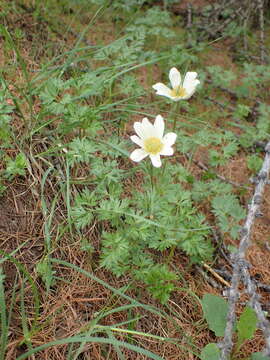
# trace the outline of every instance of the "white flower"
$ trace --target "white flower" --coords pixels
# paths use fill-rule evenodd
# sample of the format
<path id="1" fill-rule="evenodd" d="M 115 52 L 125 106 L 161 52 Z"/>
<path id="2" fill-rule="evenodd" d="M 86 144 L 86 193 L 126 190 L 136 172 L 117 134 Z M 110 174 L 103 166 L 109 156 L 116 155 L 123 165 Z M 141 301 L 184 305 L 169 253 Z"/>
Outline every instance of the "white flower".
<path id="1" fill-rule="evenodd" d="M 175 67 L 170 70 L 169 74 L 169 78 L 171 83 L 172 89 L 168 88 L 167 86 L 162 83 L 157 83 L 152 86 L 157 92 L 156 94 L 168 97 L 174 101 L 185 100 L 189 99 L 193 94 L 197 86 L 201 82 L 196 78 L 198 73 L 194 72 L 187 72 L 184 79 L 183 84 L 181 81 L 181 76 L 179 71 Z"/>
<path id="2" fill-rule="evenodd" d="M 162 115 L 157 115 L 157 116 L 153 125 L 147 118 L 143 118 L 142 122 L 134 122 L 134 129 L 137 134 L 130 137 L 132 141 L 136 144 L 142 148 L 133 151 L 130 156 L 131 160 L 138 162 L 140 161 L 149 155 L 153 166 L 156 167 L 160 167 L 161 165 L 160 155 L 168 156 L 173 155 L 174 151 L 172 147 L 176 140 L 177 135 L 172 132 L 168 133 L 163 137 L 164 129 L 164 121 Z"/>

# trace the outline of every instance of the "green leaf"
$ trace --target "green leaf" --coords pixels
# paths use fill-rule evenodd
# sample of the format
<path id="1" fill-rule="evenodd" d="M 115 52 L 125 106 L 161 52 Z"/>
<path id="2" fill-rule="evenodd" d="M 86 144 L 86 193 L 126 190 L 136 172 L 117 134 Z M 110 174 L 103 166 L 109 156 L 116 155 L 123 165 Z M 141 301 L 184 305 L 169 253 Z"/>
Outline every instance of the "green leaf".
<path id="1" fill-rule="evenodd" d="M 16 175 L 24 176 L 25 174 L 25 168 L 27 168 L 27 159 L 23 153 L 19 153 L 16 157 L 15 160 L 10 159 L 12 158 L 7 157 L 7 163 L 6 170 L 5 172 L 7 177 L 11 179 L 12 178 Z"/>
<path id="2" fill-rule="evenodd" d="M 238 348 L 242 345 L 244 341 L 252 338 L 256 329 L 257 325 L 257 319 L 255 311 L 251 308 L 250 307 L 246 307 L 241 315 L 237 324 L 238 340 Z"/>
<path id="3" fill-rule="evenodd" d="M 215 215 L 217 217 L 219 226 L 223 233 L 230 233 L 231 237 L 236 238 L 238 234 L 239 225 L 239 221 L 245 218 L 246 212 L 241 206 L 237 197 L 233 194 L 225 194 L 223 195 L 214 197 L 212 201 L 212 205 L 213 209 L 212 211 Z"/>
<path id="4" fill-rule="evenodd" d="M 253 353 L 251 356 L 251 360 L 269 360 L 269 357 L 265 355 L 264 355 L 260 352 L 255 352 L 257 353 Z"/>
<path id="5" fill-rule="evenodd" d="M 210 294 L 207 294 L 203 296 L 202 303 L 203 312 L 209 327 L 214 332 L 216 336 L 224 336 L 225 329 L 228 309 L 228 305 L 226 301 L 222 298 L 218 296 Z"/>
<path id="6" fill-rule="evenodd" d="M 214 343 L 209 343 L 211 344 L 207 344 L 203 349 L 200 356 L 201 360 L 219 360 L 220 355 L 220 351 L 216 344 Z"/>
<path id="7" fill-rule="evenodd" d="M 247 156 L 246 161 L 247 159 L 247 165 L 248 169 L 254 173 L 258 173 L 262 166 L 263 162 L 263 161 L 258 155 L 254 154 L 253 155 Z"/>
<path id="8" fill-rule="evenodd" d="M 6 189 L 6 186 L 1 183 L 1 178 L 0 181 L 0 197 L 3 195 Z"/>
<path id="9" fill-rule="evenodd" d="M 242 119 L 246 118 L 251 111 L 251 108 L 249 106 L 242 104 L 238 104 L 235 111 L 234 110 L 233 116 L 237 121 L 239 118 Z"/>
<path id="10" fill-rule="evenodd" d="M 49 257 L 47 255 L 46 257 L 38 262 L 36 266 L 36 270 L 38 274 L 42 279 L 46 286 L 46 288 L 47 294 L 50 290 L 50 289 L 54 282 L 53 280 L 53 276 L 55 273 L 55 271 L 53 271 L 52 265 Z"/>
<path id="11" fill-rule="evenodd" d="M 97 149 L 96 150 L 96 145 L 90 140 L 86 138 L 81 139 L 77 138 L 76 138 L 72 140 L 73 141 L 69 144 L 69 148 L 68 155 L 70 159 L 70 162 L 72 166 L 75 164 L 80 162 L 85 163 L 89 163 L 94 154 Z"/>
<path id="12" fill-rule="evenodd" d="M 153 296 L 157 299 L 163 304 L 167 302 L 170 296 L 170 294 L 174 289 L 175 287 L 172 281 L 177 280 L 177 275 L 168 269 L 167 265 L 163 264 L 157 264 L 149 268 L 145 273 L 141 273 L 144 282 L 148 285 L 148 289 Z"/>
<path id="13" fill-rule="evenodd" d="M 91 222 L 93 219 L 93 215 L 90 209 L 86 208 L 82 206 L 75 206 L 71 208 L 71 215 L 73 219 L 75 225 L 77 229 L 82 229 L 87 226 L 91 224 Z"/>
<path id="14" fill-rule="evenodd" d="M 232 254 L 236 253 L 238 250 L 239 249 L 235 246 L 230 244 L 228 245 L 227 246 L 228 251 Z"/>
<path id="15" fill-rule="evenodd" d="M 160 356 L 155 354 L 148 350 L 136 345 L 130 344 L 127 342 L 109 338 L 101 337 L 83 336 L 79 336 L 75 335 L 77 336 L 73 336 L 53 341 L 41 345 L 34 348 L 33 347 L 28 351 L 18 357 L 17 360 L 29 359 L 30 356 L 39 352 L 47 348 L 54 346 L 58 346 L 64 344 L 81 344 L 90 343 L 97 344 L 95 343 L 104 344 L 110 344 L 114 346 L 122 347 L 135 352 L 142 355 L 146 358 L 157 360 L 164 360 Z"/>

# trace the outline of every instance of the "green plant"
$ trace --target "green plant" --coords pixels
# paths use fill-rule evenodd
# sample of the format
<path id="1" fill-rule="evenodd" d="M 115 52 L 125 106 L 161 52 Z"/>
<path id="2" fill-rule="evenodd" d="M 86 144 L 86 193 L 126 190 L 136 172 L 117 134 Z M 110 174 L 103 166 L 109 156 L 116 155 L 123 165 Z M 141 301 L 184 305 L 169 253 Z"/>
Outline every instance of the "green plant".
<path id="1" fill-rule="evenodd" d="M 11 133 L 10 124 L 11 118 L 10 114 L 14 108 L 13 106 L 8 104 L 7 99 L 8 101 L 8 92 L 5 86 L 2 82 L 1 86 L 2 88 L 0 92 L 0 132 L 1 148 L 7 147 L 8 146 L 11 139 Z"/>
<path id="2" fill-rule="evenodd" d="M 253 155 L 247 156 L 247 166 L 250 171 L 255 174 L 258 173 L 262 166 L 263 161 L 258 155 L 254 154 Z"/>
<path id="3" fill-rule="evenodd" d="M 55 346 L 64 346 L 59 350 L 67 360 L 75 360 L 84 356 L 85 349 L 95 344 L 101 344 L 101 356 L 108 358 L 115 356 L 124 360 L 128 350 L 144 357 L 158 359 L 162 358 L 145 347 L 146 339 L 176 346 L 185 355 L 191 353 L 198 357 L 198 350 L 192 340 L 174 319 L 197 330 L 202 326 L 201 319 L 186 321 L 184 308 L 173 299 L 180 292 L 186 297 L 191 294 L 188 273 L 193 264 L 212 261 L 216 245 L 212 240 L 212 227 L 218 228 L 222 236 L 236 239 L 240 223 L 245 216 L 244 203 L 248 185 L 233 180 L 235 161 L 246 162 L 249 170 L 255 174 L 261 166 L 260 149 L 269 138 L 269 66 L 234 62 L 233 66 L 207 66 L 209 51 L 220 51 L 209 42 L 197 41 L 201 34 L 196 34 L 197 10 L 186 13 L 191 19 L 175 14 L 174 0 L 159 2 L 151 0 L 95 0 L 61 1 L 46 0 L 23 4 L 16 1 L 11 5 L 4 2 L 1 10 L 4 63 L 1 72 L 0 109 L 0 195 L 2 200 L 18 199 L 16 188 L 25 187 L 18 198 L 28 204 L 28 194 L 33 194 L 33 208 L 26 208 L 27 213 L 37 217 L 38 246 L 34 249 L 38 256 L 28 270 L 15 259 L 34 248 L 23 241 L 9 254 L 1 253 L 0 266 L 4 262 L 15 264 L 20 282 L 15 279 L 11 300 L 5 270 L 0 275 L 1 330 L 0 359 L 6 357 L 13 328 L 21 335 L 19 359 L 49 355 L 42 353 Z M 73 336 L 64 335 L 54 341 L 47 340 L 37 348 L 35 335 L 47 330 L 48 322 L 54 323 L 56 313 L 42 321 L 39 301 L 53 300 L 64 282 L 68 287 L 78 275 L 93 281 L 111 292 L 93 314 L 90 321 L 84 313 L 77 317 Z M 160 165 L 159 158 L 151 163 L 148 158 L 138 165 L 130 161 L 132 123 L 144 117 L 151 119 L 159 112 L 166 120 L 166 126 L 178 136 L 175 147 L 164 150 L 167 155 L 175 151 L 174 158 L 163 159 L 161 169 L 152 168 L 150 164 Z M 167 81 L 168 69 L 178 67 L 183 79 L 186 72 L 197 70 L 200 84 L 191 100 L 172 103 L 170 98 L 156 97 L 152 87 L 155 82 Z M 210 330 L 222 337 L 226 320 L 227 302 L 207 295 L 202 304 Z M 253 335 L 256 322 L 253 311 L 246 307 L 235 326 L 236 337 L 235 356 L 241 356 L 242 346 Z M 218 12 L 220 21 L 228 21 L 221 36 L 240 37 L 245 29 L 236 21 L 231 21 L 233 10 L 220 8 L 215 5 L 201 9 L 204 17 L 210 17 L 213 10 Z M 160 321 L 169 320 L 168 333 L 174 325 L 177 338 L 162 335 L 156 328 L 152 333 L 140 321 L 148 311 Z M 212 342 L 201 351 L 202 360 L 216 360 L 219 356 L 218 346 Z M 167 313 L 139 302 L 138 297 L 146 298 L 145 289 L 162 304 Z M 97 270 L 122 284 L 120 290 L 94 276 Z M 45 29 L 44 38 L 39 39 L 31 19 Z M 266 360 L 262 353 L 252 354 L 251 360 Z M 21 322 L 13 326 L 13 309 Z M 145 150 L 144 138 L 139 138 L 139 150 Z M 221 310 L 215 319 L 211 311 L 213 306 Z M 180 95 L 180 81 L 171 88 Z M 23 27 L 17 17 L 26 17 L 27 22 Z M 38 45 L 33 41 L 26 43 L 30 37 L 42 40 Z M 257 31 L 252 31 L 253 41 L 258 37 Z M 188 89 L 189 96 L 195 91 L 192 87 Z M 191 28 L 186 26 L 186 20 L 191 21 Z M 244 40 L 251 40 L 251 31 Z M 127 290 L 132 293 L 133 298 L 126 295 Z"/>
<path id="4" fill-rule="evenodd" d="M 228 195 L 218 196 L 214 197 L 212 201 L 213 212 L 217 218 L 219 226 L 223 233 L 229 233 L 232 238 L 236 239 L 238 232 L 240 228 L 239 222 L 245 218 L 246 214 L 245 210 L 241 207 L 238 200 L 235 195 L 230 194 L 226 194 Z"/>
<path id="5" fill-rule="evenodd" d="M 25 174 L 25 170 L 27 167 L 27 160 L 24 154 L 23 153 L 19 153 L 14 160 L 8 157 L 6 157 L 6 166 L 5 175 L 9 180 L 13 178 L 13 177 L 17 175 L 24 176 Z"/>
<path id="6" fill-rule="evenodd" d="M 226 327 L 228 308 L 227 302 L 221 297 L 211 294 L 206 294 L 201 301 L 204 316 L 210 329 L 214 332 L 217 337 L 224 336 Z M 237 339 L 231 359 L 233 359 L 240 353 L 242 345 L 248 340 L 253 338 L 257 327 L 257 317 L 254 310 L 248 306 L 246 306 L 238 319 L 234 330 L 237 335 Z M 200 356 L 202 360 L 218 360 L 220 355 L 218 346 L 214 342 L 206 345 L 202 351 Z M 251 359 L 267 359 L 260 352 L 252 354 Z"/>

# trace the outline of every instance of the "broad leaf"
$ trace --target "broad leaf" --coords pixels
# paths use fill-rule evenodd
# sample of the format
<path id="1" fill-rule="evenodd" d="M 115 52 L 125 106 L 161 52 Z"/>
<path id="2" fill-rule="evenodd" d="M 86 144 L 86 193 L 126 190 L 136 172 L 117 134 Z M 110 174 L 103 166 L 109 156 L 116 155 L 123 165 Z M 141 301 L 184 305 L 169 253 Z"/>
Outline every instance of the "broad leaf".
<path id="1" fill-rule="evenodd" d="M 216 344 L 214 343 L 209 343 L 211 344 L 207 344 L 203 349 L 200 356 L 201 360 L 219 360 L 220 356 L 220 351 Z"/>
<path id="2" fill-rule="evenodd" d="M 238 346 L 241 346 L 245 340 L 251 339 L 253 336 L 257 326 L 257 318 L 255 312 L 252 308 L 248 307 L 246 307 L 241 315 L 237 324 L 238 340 Z"/>
<path id="3" fill-rule="evenodd" d="M 251 355 L 251 360 L 269 360 L 269 357 L 265 355 L 264 356 L 261 352 L 257 352 Z"/>
<path id="4" fill-rule="evenodd" d="M 203 296 L 202 303 L 203 312 L 209 327 L 214 332 L 216 336 L 224 336 L 225 329 L 228 309 L 228 305 L 226 301 L 222 298 L 218 296 L 210 294 L 207 294 Z"/>

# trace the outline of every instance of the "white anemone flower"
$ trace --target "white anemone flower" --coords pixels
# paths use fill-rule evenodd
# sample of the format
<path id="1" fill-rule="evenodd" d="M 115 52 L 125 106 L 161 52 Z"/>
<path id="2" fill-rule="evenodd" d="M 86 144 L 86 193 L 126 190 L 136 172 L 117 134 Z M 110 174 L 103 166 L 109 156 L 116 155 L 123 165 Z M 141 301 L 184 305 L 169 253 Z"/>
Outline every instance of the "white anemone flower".
<path id="1" fill-rule="evenodd" d="M 157 92 L 156 93 L 157 95 L 161 95 L 169 98 L 174 101 L 185 100 L 189 99 L 195 92 L 197 85 L 201 82 L 196 78 L 198 73 L 194 72 L 187 72 L 184 79 L 182 84 L 180 72 L 174 67 L 169 71 L 169 78 L 171 83 L 172 89 L 168 88 L 167 86 L 162 83 L 157 83 L 152 86 Z"/>
<path id="2" fill-rule="evenodd" d="M 162 115 L 157 115 L 157 116 L 153 125 L 147 118 L 143 118 L 142 122 L 134 122 L 134 129 L 137 134 L 130 137 L 132 141 L 141 148 L 133 151 L 130 156 L 131 160 L 138 162 L 142 160 L 149 155 L 153 166 L 156 167 L 161 167 L 160 155 L 168 156 L 173 155 L 174 151 L 172 147 L 176 140 L 177 135 L 173 132 L 167 133 L 164 137 L 164 121 Z"/>

